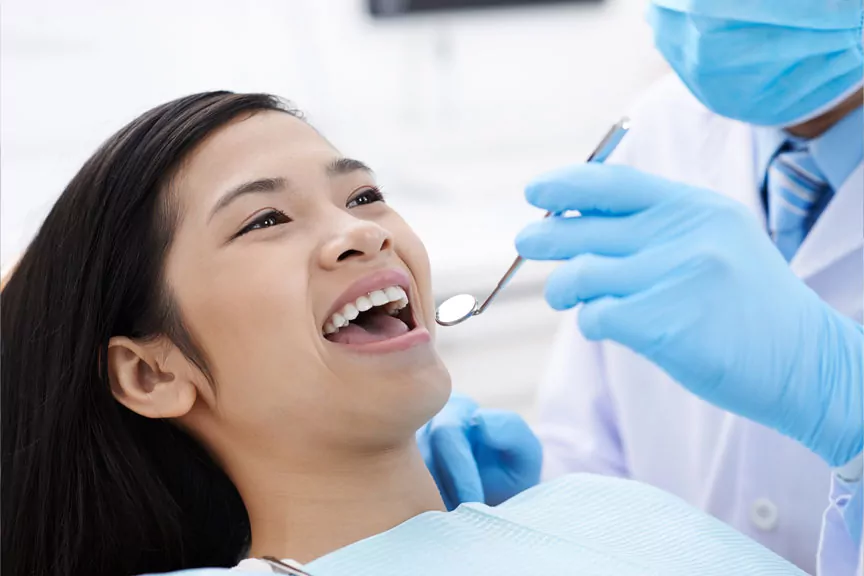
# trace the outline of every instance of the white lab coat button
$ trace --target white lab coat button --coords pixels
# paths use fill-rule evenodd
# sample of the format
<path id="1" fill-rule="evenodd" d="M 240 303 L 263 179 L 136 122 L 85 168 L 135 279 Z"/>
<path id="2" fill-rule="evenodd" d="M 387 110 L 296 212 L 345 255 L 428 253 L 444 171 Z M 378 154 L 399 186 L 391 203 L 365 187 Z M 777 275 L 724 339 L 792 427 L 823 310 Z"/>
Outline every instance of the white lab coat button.
<path id="1" fill-rule="evenodd" d="M 771 531 L 776 527 L 778 519 L 778 511 L 776 505 L 766 498 L 760 498 L 753 503 L 750 514 L 752 523 L 759 529 L 763 531 Z"/>

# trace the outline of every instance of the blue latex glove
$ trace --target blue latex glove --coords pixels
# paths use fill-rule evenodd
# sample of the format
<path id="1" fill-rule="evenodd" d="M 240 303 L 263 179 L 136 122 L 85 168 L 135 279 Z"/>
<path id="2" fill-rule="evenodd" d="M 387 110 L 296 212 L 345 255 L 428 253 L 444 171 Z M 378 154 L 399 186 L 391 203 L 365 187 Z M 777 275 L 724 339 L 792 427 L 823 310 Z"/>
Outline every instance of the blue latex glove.
<path id="1" fill-rule="evenodd" d="M 554 309 L 565 309 L 584 303 L 579 315 L 579 328 L 589 340 L 616 340 L 658 365 L 679 383 L 711 403 L 789 435 L 820 455 L 830 466 L 842 465 L 861 452 L 864 441 L 864 368 L 864 333 L 862 327 L 831 308 L 793 274 L 754 216 L 744 206 L 719 194 L 655 177 L 624 166 L 589 164 L 566 169 L 535 180 L 525 191 L 530 204 L 551 211 L 579 211 L 583 217 L 554 217 L 526 227 L 517 240 L 517 249 L 526 259 L 567 260 L 549 276 L 545 297 Z"/>
<path id="2" fill-rule="evenodd" d="M 474 401 L 465 395 L 453 394 L 445 407 L 417 433 L 417 441 L 426 464 L 433 476 L 449 511 L 464 502 L 482 502 L 495 506 L 539 482 L 542 461 L 542 449 L 539 442 L 523 419 L 515 413 L 490 409 L 480 409 Z"/>

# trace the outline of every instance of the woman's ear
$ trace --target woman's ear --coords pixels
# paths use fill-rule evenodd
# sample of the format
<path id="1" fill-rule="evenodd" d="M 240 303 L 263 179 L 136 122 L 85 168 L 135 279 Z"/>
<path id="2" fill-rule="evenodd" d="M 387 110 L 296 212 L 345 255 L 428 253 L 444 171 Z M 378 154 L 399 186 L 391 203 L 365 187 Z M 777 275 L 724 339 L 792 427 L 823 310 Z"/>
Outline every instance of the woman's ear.
<path id="1" fill-rule="evenodd" d="M 191 378 L 193 371 L 189 369 L 189 362 L 178 348 L 165 336 L 142 342 L 125 337 L 111 337 L 108 347 L 108 370 L 111 388 L 115 399 L 134 412 L 149 418 L 177 418 L 185 415 L 192 409 L 197 397 L 197 388 Z"/>

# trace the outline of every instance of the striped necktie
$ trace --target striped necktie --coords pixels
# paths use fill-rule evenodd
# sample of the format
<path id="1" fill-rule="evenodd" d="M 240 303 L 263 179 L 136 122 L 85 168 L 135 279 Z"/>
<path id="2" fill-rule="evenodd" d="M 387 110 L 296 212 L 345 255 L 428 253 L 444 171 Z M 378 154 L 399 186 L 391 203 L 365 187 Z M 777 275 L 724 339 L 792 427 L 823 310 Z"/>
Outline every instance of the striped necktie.
<path id="1" fill-rule="evenodd" d="M 829 185 L 806 148 L 792 147 L 788 142 L 774 158 L 769 167 L 767 177 L 768 220 L 769 230 L 776 245 L 787 261 L 790 261 L 833 193 Z"/>

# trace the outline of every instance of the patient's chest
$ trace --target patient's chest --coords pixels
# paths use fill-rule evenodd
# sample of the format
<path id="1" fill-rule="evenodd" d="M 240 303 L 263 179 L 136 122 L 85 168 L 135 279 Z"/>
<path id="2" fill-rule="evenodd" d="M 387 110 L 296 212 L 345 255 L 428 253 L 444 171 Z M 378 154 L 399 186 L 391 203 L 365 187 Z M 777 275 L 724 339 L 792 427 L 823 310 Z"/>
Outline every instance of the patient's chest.
<path id="1" fill-rule="evenodd" d="M 491 576 L 536 574 L 546 576 L 595 576 L 676 575 L 727 576 L 759 574 L 804 574 L 787 562 L 721 522 L 656 489 L 633 481 L 582 474 L 561 478 L 528 491 L 495 509 L 482 505 L 464 505 L 452 513 L 433 512 L 420 515 L 387 532 L 354 544 L 309 564 L 304 568 L 313 576 L 397 576 L 412 575 Z"/>

